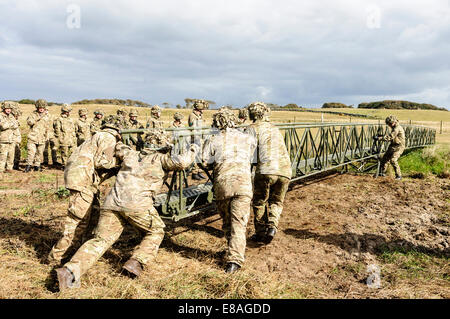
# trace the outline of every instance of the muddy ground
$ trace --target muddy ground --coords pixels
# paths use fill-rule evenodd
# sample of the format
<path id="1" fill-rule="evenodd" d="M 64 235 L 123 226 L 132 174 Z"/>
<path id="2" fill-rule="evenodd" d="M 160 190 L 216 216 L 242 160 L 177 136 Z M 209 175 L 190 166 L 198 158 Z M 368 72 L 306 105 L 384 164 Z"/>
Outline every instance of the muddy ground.
<path id="1" fill-rule="evenodd" d="M 226 244 L 221 231 L 221 219 L 213 212 L 200 218 L 183 221 L 170 228 L 156 259 L 140 279 L 130 279 L 121 274 L 121 267 L 140 237 L 133 229 L 127 229 L 119 240 L 83 278 L 81 289 L 59 293 L 51 273 L 52 268 L 43 261 L 53 245 L 61 235 L 63 219 L 68 201 L 53 194 L 63 181 L 61 171 L 49 170 L 43 172 L 4 174 L 0 180 L 0 298 L 450 298 L 450 180 L 431 177 L 398 181 L 388 178 L 375 179 L 370 176 L 334 174 L 317 180 L 292 185 L 287 197 L 277 236 L 271 244 L 262 246 L 249 241 L 246 253 L 246 263 L 238 275 L 227 275 L 223 273 L 222 257 Z M 249 222 L 248 237 L 252 235 L 253 223 Z"/>

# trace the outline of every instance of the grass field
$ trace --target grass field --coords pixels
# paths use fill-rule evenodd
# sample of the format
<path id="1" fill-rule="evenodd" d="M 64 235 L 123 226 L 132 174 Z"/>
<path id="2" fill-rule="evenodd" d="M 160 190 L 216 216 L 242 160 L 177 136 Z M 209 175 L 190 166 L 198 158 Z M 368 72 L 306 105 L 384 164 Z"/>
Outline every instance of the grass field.
<path id="1" fill-rule="evenodd" d="M 450 145 L 450 112 L 429 110 L 382 110 L 360 109 L 332 109 L 327 111 L 339 112 L 343 112 L 376 116 L 382 120 L 369 120 L 358 118 L 353 118 L 336 114 L 323 114 L 323 120 L 327 122 L 383 123 L 383 119 L 392 114 L 396 116 L 402 124 L 408 124 L 421 125 L 437 129 L 437 143 Z M 322 122 L 322 114 L 315 112 L 303 112 L 273 111 L 270 118 L 274 122 L 292 122 Z M 102 108 L 107 114 L 115 114 L 119 106 L 113 105 L 100 105 L 91 104 L 87 105 L 74 105 L 71 116 L 75 118 L 78 116 L 78 110 L 83 107 L 87 108 L 93 118 L 93 111 L 98 108 Z M 188 109 L 163 109 L 162 114 L 162 118 L 166 127 L 170 126 L 175 112 L 179 112 L 183 113 L 185 117 L 183 121 L 186 124 L 187 118 L 192 110 Z M 20 120 L 22 125 L 22 133 L 26 133 L 28 129 L 26 122 L 27 116 L 35 109 L 33 105 L 21 105 L 23 114 Z M 139 115 L 138 121 L 145 123 L 150 114 L 150 108 L 137 108 Z M 212 120 L 212 115 L 216 110 L 206 110 L 204 113 L 205 125 L 210 125 Z M 56 106 L 49 107 L 49 113 L 57 117 L 60 112 L 60 107 Z M 442 134 L 440 134 L 441 122 L 442 120 Z M 133 107 L 123 107 L 130 110 Z M 313 110 L 318 112 L 318 109 Z"/>

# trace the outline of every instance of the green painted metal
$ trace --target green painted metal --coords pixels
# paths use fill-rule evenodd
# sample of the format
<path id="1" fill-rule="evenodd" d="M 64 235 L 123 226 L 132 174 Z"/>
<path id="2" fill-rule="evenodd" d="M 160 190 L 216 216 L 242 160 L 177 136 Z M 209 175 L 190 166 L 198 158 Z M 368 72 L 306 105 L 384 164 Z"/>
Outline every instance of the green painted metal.
<path id="1" fill-rule="evenodd" d="M 292 164 L 292 182 L 316 175 L 330 170 L 345 169 L 349 166 L 355 167 L 358 171 L 364 172 L 379 168 L 379 160 L 386 150 L 389 143 L 375 140 L 373 136 L 386 134 L 390 129 L 385 125 L 361 123 L 322 123 L 318 124 L 304 123 L 275 124 L 284 135 L 284 139 Z M 209 178 L 206 182 L 194 184 L 188 179 L 190 169 L 185 171 L 173 172 L 169 184 L 165 181 L 168 191 L 162 194 L 157 195 L 155 199 L 155 207 L 163 218 L 177 221 L 195 215 L 211 208 L 214 203 L 214 196 L 212 188 L 211 173 L 205 170 Z M 407 149 L 424 147 L 435 144 L 436 138 L 436 129 L 412 125 L 404 125 Z M 171 128 L 165 129 L 173 134 L 175 143 L 174 152 L 179 153 L 183 152 L 190 143 L 193 136 L 205 138 L 214 133 L 209 126 L 200 128 Z M 145 129 L 139 130 L 121 130 L 125 142 L 130 140 L 126 137 L 132 133 L 146 133 Z"/>

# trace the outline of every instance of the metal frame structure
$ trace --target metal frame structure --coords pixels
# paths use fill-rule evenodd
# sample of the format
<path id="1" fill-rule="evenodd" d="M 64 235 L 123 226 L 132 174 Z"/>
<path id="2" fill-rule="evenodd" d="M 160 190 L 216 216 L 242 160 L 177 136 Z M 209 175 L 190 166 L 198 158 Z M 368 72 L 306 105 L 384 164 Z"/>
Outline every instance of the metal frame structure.
<path id="1" fill-rule="evenodd" d="M 288 124 L 275 124 L 284 135 L 284 139 L 292 164 L 292 182 L 328 171 L 338 169 L 347 170 L 349 165 L 361 172 L 367 172 L 376 168 L 376 174 L 378 174 L 381 156 L 387 149 L 389 143 L 376 140 L 374 136 L 387 134 L 390 129 L 385 125 L 361 123 L 322 123 L 318 124 L 304 123 L 290 123 Z M 203 169 L 208 177 L 208 181 L 198 184 L 191 184 L 188 178 L 190 170 L 175 172 L 164 182 L 169 191 L 156 196 L 154 204 L 162 218 L 177 221 L 195 215 L 211 208 L 214 204 L 214 195 L 212 189 L 212 177 L 210 171 Z M 404 125 L 406 140 L 406 149 L 420 148 L 435 144 L 436 136 L 436 129 L 412 125 Z M 193 128 L 165 129 L 173 134 L 175 143 L 174 152 L 183 152 L 193 139 L 203 139 L 214 133 L 209 126 L 200 128 Z M 121 130 L 122 135 L 125 142 L 129 141 L 129 134 L 146 133 L 145 129 L 139 130 Z"/>

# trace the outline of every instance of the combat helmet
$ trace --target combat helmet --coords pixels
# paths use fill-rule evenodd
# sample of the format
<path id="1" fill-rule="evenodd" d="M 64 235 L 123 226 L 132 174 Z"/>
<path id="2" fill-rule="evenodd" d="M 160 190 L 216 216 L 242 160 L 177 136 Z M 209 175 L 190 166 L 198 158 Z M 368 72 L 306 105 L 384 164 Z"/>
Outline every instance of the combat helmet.
<path id="1" fill-rule="evenodd" d="M 8 109 L 8 108 L 12 110 L 16 109 L 17 107 L 18 109 L 18 104 L 16 102 L 10 101 L 4 101 L 1 105 L 2 110 Z"/>
<path id="2" fill-rule="evenodd" d="M 247 119 L 248 119 L 248 110 L 245 108 L 241 109 L 239 109 L 238 116 L 238 118 Z"/>
<path id="3" fill-rule="evenodd" d="M 72 109 L 68 104 L 64 103 L 61 108 L 61 113 L 68 112 L 69 114 L 72 110 Z"/>
<path id="4" fill-rule="evenodd" d="M 184 115 L 180 112 L 176 112 L 173 116 L 174 120 L 179 121 L 181 121 L 184 117 Z"/>
<path id="5" fill-rule="evenodd" d="M 205 100 L 201 99 L 197 99 L 199 100 L 195 100 L 193 104 L 193 108 L 197 110 L 201 110 L 208 109 L 209 107 L 209 103 Z"/>
<path id="6" fill-rule="evenodd" d="M 270 109 L 265 103 L 261 102 L 252 102 L 248 107 L 248 112 L 250 119 L 263 119 L 267 117 L 270 113 Z"/>
<path id="7" fill-rule="evenodd" d="M 107 117 L 103 119 L 101 127 L 101 129 L 105 128 L 109 128 L 117 130 L 121 130 L 123 127 L 123 123 L 119 116 L 115 115 L 108 115 Z"/>
<path id="8" fill-rule="evenodd" d="M 102 114 L 100 115 L 104 116 L 104 111 L 101 109 L 97 109 L 95 110 L 94 111 L 94 115 Z"/>
<path id="9" fill-rule="evenodd" d="M 221 130 L 223 130 L 227 128 L 232 128 L 236 126 L 236 124 L 235 124 L 237 120 L 235 115 L 231 110 L 225 109 L 223 109 L 213 115 L 213 121 L 212 126 Z"/>
<path id="10" fill-rule="evenodd" d="M 87 116 L 88 114 L 88 110 L 85 108 L 80 108 L 78 112 L 80 117 L 83 116 Z"/>
<path id="11" fill-rule="evenodd" d="M 129 115 L 130 117 L 134 116 L 136 117 L 138 116 L 138 112 L 137 109 L 131 109 Z"/>
<path id="12" fill-rule="evenodd" d="M 397 119 L 394 115 L 392 115 L 388 116 L 385 120 L 385 123 L 388 125 L 393 124 L 399 121 Z"/>
<path id="13" fill-rule="evenodd" d="M 157 129 L 152 129 L 147 132 L 147 133 L 145 137 L 145 143 L 144 147 L 147 149 L 155 151 L 165 152 L 170 150 L 173 145 L 169 142 L 171 142 L 171 137 L 168 133 L 163 130 Z"/>
<path id="14" fill-rule="evenodd" d="M 42 99 L 38 99 L 35 103 L 35 107 L 36 109 L 41 108 L 47 109 L 48 108 L 48 104 L 46 100 Z"/>

